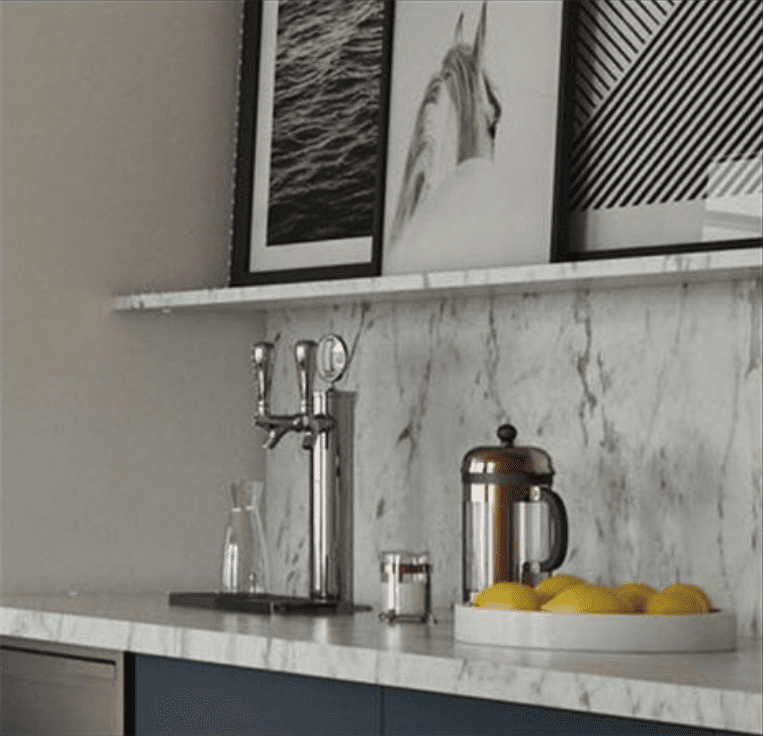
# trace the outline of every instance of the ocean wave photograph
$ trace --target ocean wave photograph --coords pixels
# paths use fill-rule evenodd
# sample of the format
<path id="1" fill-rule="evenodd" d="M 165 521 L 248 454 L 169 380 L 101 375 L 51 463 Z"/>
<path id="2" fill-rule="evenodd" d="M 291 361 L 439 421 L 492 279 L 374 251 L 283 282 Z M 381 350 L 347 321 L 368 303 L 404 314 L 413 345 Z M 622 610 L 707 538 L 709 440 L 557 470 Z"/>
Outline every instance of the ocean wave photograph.
<path id="1" fill-rule="evenodd" d="M 267 246 L 368 236 L 372 234 L 378 177 L 384 174 L 378 168 L 383 62 L 384 0 L 280 0 L 278 18 L 267 231 Z"/>

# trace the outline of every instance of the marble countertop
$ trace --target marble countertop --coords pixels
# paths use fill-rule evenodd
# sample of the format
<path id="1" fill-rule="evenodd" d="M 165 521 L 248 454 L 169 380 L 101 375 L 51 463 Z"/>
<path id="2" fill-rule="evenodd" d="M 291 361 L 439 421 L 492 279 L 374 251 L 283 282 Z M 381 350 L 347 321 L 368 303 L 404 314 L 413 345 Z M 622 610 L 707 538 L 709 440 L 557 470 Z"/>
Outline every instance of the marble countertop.
<path id="1" fill-rule="evenodd" d="M 438 624 L 382 624 L 374 611 L 347 616 L 321 617 L 290 615 L 262 616 L 169 606 L 166 595 L 82 595 L 4 596 L 0 599 L 0 635 L 119 650 L 451 694 L 759 734 L 763 734 L 763 667 L 761 640 L 740 638 L 736 652 L 695 654 L 610 654 L 484 647 L 454 641 L 452 612 L 437 610 Z"/>

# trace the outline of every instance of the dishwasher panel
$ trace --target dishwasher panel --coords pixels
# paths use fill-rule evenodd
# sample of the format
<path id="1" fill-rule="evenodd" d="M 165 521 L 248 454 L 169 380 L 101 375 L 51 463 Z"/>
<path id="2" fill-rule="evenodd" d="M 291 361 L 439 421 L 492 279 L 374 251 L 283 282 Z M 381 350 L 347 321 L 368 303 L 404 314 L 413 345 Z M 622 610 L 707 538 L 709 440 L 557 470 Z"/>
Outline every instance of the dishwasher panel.
<path id="1" fill-rule="evenodd" d="M 107 734 L 111 736 L 125 734 L 125 655 L 121 652 L 4 637 L 0 639 L 0 669 L 2 673 L 0 719 L 0 732 L 5 736 L 17 734 L 59 734 L 86 735 Z"/>

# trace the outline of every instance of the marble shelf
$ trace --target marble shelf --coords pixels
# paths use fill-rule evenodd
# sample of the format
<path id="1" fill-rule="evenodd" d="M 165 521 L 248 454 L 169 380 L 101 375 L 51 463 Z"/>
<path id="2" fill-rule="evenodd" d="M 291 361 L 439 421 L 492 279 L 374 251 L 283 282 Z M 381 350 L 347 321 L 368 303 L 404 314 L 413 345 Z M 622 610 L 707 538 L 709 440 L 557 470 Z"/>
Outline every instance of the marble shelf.
<path id="1" fill-rule="evenodd" d="M 316 617 L 301 615 L 251 615 L 169 606 L 166 595 L 79 594 L 75 595 L 3 596 L 0 600 L 0 635 L 154 655 L 511 702 L 757 734 L 763 733 L 763 664 L 760 639 L 740 638 L 734 652 L 669 654 L 623 654 L 521 649 L 474 645 L 455 641 L 452 612 L 436 611 L 437 625 L 388 625 L 380 622 L 374 610 L 350 616 Z"/>
<path id="2" fill-rule="evenodd" d="M 114 297 L 110 306 L 115 312 L 173 311 L 178 310 L 255 311 L 355 301 L 389 301 L 558 290 L 603 288 L 755 278 L 761 278 L 763 261 L 761 248 L 747 248 L 672 255 L 569 262 L 458 271 L 447 271 L 362 278 L 237 287 L 228 287 L 166 292 L 139 293 Z"/>

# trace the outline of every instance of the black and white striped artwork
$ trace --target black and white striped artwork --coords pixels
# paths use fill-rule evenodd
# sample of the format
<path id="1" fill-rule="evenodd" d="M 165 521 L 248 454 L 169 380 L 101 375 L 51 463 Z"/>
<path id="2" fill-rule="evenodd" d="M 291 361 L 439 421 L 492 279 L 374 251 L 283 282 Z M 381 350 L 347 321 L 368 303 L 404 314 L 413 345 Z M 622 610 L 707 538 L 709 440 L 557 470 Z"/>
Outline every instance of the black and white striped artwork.
<path id="1" fill-rule="evenodd" d="M 573 133 L 567 166 L 566 192 L 572 239 L 571 249 L 577 251 L 755 239 L 761 236 L 763 117 L 763 4 L 758 0 L 711 2 L 704 0 L 582 0 L 576 4 L 571 63 L 568 121 Z"/>

